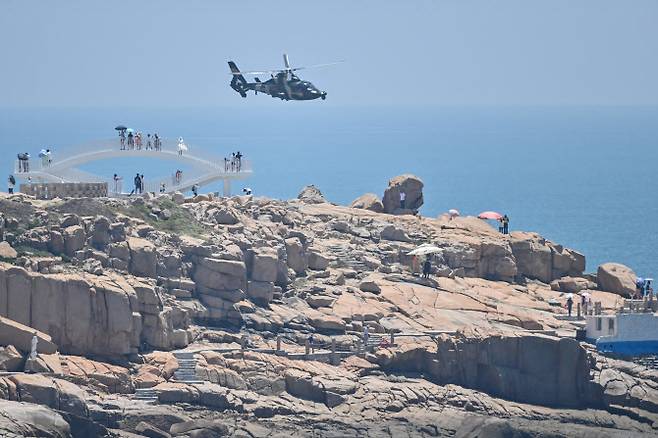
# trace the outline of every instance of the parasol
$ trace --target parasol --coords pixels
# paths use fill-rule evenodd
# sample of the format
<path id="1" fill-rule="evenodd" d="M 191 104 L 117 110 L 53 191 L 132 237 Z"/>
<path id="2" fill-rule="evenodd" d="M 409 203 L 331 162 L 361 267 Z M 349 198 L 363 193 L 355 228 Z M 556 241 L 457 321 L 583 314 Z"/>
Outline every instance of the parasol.
<path id="1" fill-rule="evenodd" d="M 503 215 L 497 212 L 491 211 L 487 211 L 480 213 L 477 217 L 481 219 L 492 220 L 499 220 L 503 218 Z"/>

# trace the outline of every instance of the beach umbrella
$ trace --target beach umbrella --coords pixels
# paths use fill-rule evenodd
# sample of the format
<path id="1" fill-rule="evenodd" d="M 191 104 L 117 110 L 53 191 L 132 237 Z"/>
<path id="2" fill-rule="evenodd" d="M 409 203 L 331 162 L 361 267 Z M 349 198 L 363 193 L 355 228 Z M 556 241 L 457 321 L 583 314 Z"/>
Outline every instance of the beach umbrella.
<path id="1" fill-rule="evenodd" d="M 39 157 L 43 157 L 47 156 L 48 153 L 46 149 L 42 149 L 39 153 L 38 155 Z"/>
<path id="2" fill-rule="evenodd" d="M 115 127 L 115 130 L 120 131 L 124 131 L 128 129 L 128 128 L 122 125 L 118 125 L 120 126 Z"/>
<path id="3" fill-rule="evenodd" d="M 408 253 L 408 255 L 424 255 L 438 253 L 442 252 L 442 249 L 434 245 L 426 244 L 425 244 L 416 248 Z"/>
<path id="4" fill-rule="evenodd" d="M 569 299 L 569 298 L 573 299 L 573 293 L 567 293 L 565 296 L 565 298 Z"/>
<path id="5" fill-rule="evenodd" d="M 450 209 L 449 211 L 448 209 L 448 213 L 451 217 L 455 217 L 460 216 L 460 212 L 458 210 L 454 209 Z"/>
<path id="6" fill-rule="evenodd" d="M 481 213 L 477 217 L 481 219 L 492 220 L 498 220 L 502 219 L 503 215 L 497 212 L 490 211 L 486 211 Z"/>

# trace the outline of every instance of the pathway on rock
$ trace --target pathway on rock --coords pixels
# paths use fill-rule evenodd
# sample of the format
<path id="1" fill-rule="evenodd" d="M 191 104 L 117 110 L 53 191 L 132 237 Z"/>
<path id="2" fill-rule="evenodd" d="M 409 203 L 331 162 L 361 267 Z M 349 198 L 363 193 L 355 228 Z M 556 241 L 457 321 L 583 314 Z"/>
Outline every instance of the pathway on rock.
<path id="1" fill-rule="evenodd" d="M 186 350 L 180 350 L 172 352 L 178 362 L 179 366 L 175 372 L 173 377 L 173 381 L 183 383 L 193 384 L 205 382 L 197 377 L 196 370 L 197 360 L 195 356 L 197 352 Z"/>

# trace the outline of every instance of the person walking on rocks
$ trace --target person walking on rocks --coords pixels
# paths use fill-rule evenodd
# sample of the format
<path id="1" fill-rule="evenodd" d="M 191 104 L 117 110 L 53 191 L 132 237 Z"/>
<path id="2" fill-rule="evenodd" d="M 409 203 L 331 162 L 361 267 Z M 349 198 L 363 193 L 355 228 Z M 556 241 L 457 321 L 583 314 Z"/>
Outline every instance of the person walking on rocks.
<path id="1" fill-rule="evenodd" d="M 8 182 L 8 192 L 9 194 L 13 194 L 14 193 L 14 189 L 16 182 L 16 181 L 13 175 L 9 175 Z"/>
<path id="2" fill-rule="evenodd" d="M 429 279 L 431 271 L 431 261 L 429 256 L 428 255 L 423 265 L 423 278 L 428 279 Z"/>
<path id="3" fill-rule="evenodd" d="M 406 194 L 404 191 L 400 191 L 400 207 L 401 209 L 405 209 L 406 199 Z"/>
<path id="4" fill-rule="evenodd" d="M 571 294 L 568 294 L 566 304 L 568 312 L 568 316 L 571 317 L 572 315 L 573 299 Z"/>
<path id="5" fill-rule="evenodd" d="M 194 184 L 191 189 L 193 194 L 195 197 L 198 196 L 198 185 L 196 184 Z"/>

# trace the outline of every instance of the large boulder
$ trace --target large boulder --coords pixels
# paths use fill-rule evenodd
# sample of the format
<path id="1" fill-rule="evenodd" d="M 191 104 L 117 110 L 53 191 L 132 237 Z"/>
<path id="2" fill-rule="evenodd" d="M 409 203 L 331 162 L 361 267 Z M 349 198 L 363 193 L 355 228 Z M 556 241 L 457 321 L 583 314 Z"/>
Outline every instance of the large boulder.
<path id="1" fill-rule="evenodd" d="M 287 264 L 297 275 L 304 273 L 308 267 L 308 257 L 302 243 L 298 237 L 293 237 L 285 240 L 286 251 L 287 255 Z"/>
<path id="2" fill-rule="evenodd" d="M 7 315 L 7 319 L 0 319 L 0 342 L 14 345 L 20 350 L 29 352 L 32 335 L 37 331 L 39 352 L 48 354 L 53 353 L 58 345 L 61 352 L 73 354 L 90 354 L 107 357 L 136 353 L 139 345 L 142 328 L 141 315 L 137 313 L 139 302 L 135 289 L 122 277 L 117 275 L 113 277 L 72 274 L 56 274 L 46 275 L 29 272 L 24 269 L 0 263 L 0 315 Z M 163 325 L 170 324 L 163 320 Z M 2 340 L 3 333 L 7 338 Z M 52 340 L 44 334 L 52 336 Z"/>
<path id="3" fill-rule="evenodd" d="M 15 259 L 18 255 L 16 251 L 10 246 L 8 242 L 6 242 L 2 241 L 1 243 L 0 241 L 0 259 Z"/>
<path id="4" fill-rule="evenodd" d="M 518 270 L 518 274 L 547 283 L 565 276 L 578 277 L 582 276 L 585 266 L 585 258 L 582 254 L 547 240 L 536 233 L 522 232 L 513 232 L 510 236 L 510 246 L 515 259 Z"/>
<path id="5" fill-rule="evenodd" d="M 75 252 L 83 248 L 85 245 L 86 238 L 84 230 L 80 225 L 73 225 L 64 229 L 63 235 L 64 241 L 64 248 L 66 255 L 73 256 Z"/>
<path id="6" fill-rule="evenodd" d="M 305 186 L 299 194 L 298 199 L 305 203 L 316 204 L 323 203 L 327 202 L 319 189 L 313 185 L 308 185 L 310 186 Z"/>
<path id="7" fill-rule="evenodd" d="M 140 238 L 132 237 L 128 239 L 128 245 L 130 252 L 130 261 L 129 268 L 131 273 L 138 276 L 151 277 L 156 277 L 157 269 L 157 259 L 155 246 L 147 240 Z"/>
<path id="8" fill-rule="evenodd" d="M 71 428 L 62 415 L 47 407 L 34 404 L 0 399 L 0 436 L 5 437 L 30 437 L 53 438 L 66 438 L 71 437 Z"/>
<path id="9" fill-rule="evenodd" d="M 256 281 L 273 282 L 277 280 L 278 264 L 279 263 L 277 250 L 273 249 L 261 249 L 254 253 L 251 271 L 251 279 Z"/>
<path id="10" fill-rule="evenodd" d="M 384 206 L 382 202 L 376 194 L 370 193 L 366 193 L 353 201 L 350 206 L 352 208 L 363 209 L 375 212 L 380 213 L 384 212 Z"/>
<path id="11" fill-rule="evenodd" d="M 388 187 L 385 191 L 383 201 L 384 212 L 392 214 L 397 213 L 412 213 L 418 211 L 424 202 L 422 190 L 424 186 L 423 182 L 418 177 L 408 174 L 393 177 L 389 182 Z M 400 192 L 404 192 L 406 196 L 404 208 L 401 208 L 400 196 Z"/>
<path id="12" fill-rule="evenodd" d="M 93 225 L 91 238 L 91 242 L 93 246 L 100 249 L 104 248 L 110 241 L 110 229 L 111 223 L 106 217 L 102 216 L 98 216 L 95 220 Z"/>
<path id="13" fill-rule="evenodd" d="M 57 352 L 57 347 L 52 341 L 50 336 L 33 328 L 7 318 L 0 316 L 0 345 L 11 345 L 28 354 L 31 350 L 31 346 L 32 338 L 36 335 L 38 340 L 37 345 L 37 352 L 42 353 L 51 354 Z"/>
<path id="14" fill-rule="evenodd" d="M 21 369 L 24 360 L 23 355 L 12 345 L 5 347 L 0 347 L 0 370 L 5 371 L 18 371 Z"/>
<path id="15" fill-rule="evenodd" d="M 636 292 L 636 281 L 637 277 L 632 269 L 622 264 L 616 263 L 606 263 L 599 266 L 597 272 L 597 278 L 598 288 L 603 291 L 615 293 L 625 297 L 630 297 Z"/>

